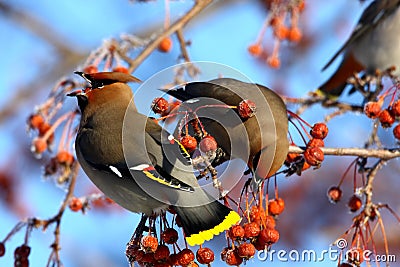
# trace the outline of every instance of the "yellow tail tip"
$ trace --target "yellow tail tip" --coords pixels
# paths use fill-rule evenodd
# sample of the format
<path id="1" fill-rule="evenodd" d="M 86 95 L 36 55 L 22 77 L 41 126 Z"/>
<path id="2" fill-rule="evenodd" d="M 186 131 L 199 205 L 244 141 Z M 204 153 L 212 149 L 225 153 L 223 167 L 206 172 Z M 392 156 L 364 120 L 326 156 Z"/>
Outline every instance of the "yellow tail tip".
<path id="1" fill-rule="evenodd" d="M 187 237 L 186 238 L 187 243 L 191 246 L 200 245 L 207 241 L 211 240 L 214 236 L 214 235 L 218 235 L 224 231 L 227 230 L 233 225 L 237 224 L 241 219 L 241 218 L 238 213 L 232 210 L 225 218 L 222 222 L 213 228 L 211 229 L 202 231 L 196 234 L 193 234 Z"/>

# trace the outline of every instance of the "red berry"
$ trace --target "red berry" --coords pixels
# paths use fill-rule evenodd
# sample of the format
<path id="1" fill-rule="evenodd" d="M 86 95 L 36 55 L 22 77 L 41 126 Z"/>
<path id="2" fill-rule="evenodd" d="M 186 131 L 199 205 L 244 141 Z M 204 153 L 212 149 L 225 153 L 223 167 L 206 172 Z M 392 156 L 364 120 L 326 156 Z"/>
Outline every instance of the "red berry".
<path id="1" fill-rule="evenodd" d="M 154 258 L 154 253 L 150 252 L 149 253 L 145 253 L 142 258 L 137 262 L 144 264 L 148 264 L 145 266 L 151 266 L 151 264 L 155 263 L 156 260 Z"/>
<path id="2" fill-rule="evenodd" d="M 270 215 L 269 215 L 265 217 L 265 227 L 268 228 L 275 228 L 276 224 L 276 222 L 274 218 L 275 217 L 273 217 Z"/>
<path id="3" fill-rule="evenodd" d="M 166 228 L 161 234 L 161 239 L 167 244 L 173 244 L 177 242 L 178 238 L 178 233 L 175 229 L 171 228 Z"/>
<path id="4" fill-rule="evenodd" d="M 6 245 L 2 242 L 0 242 L 0 257 L 4 256 L 6 251 L 5 246 Z"/>
<path id="5" fill-rule="evenodd" d="M 289 29 L 288 38 L 291 42 L 298 42 L 300 41 L 302 37 L 302 33 L 300 29 L 297 27 L 293 27 Z"/>
<path id="6" fill-rule="evenodd" d="M 181 145 L 182 144 L 188 152 L 191 152 L 197 148 L 197 140 L 193 137 L 189 135 L 185 135 L 180 138 Z"/>
<path id="7" fill-rule="evenodd" d="M 273 215 L 278 215 L 282 213 L 285 207 L 285 204 L 283 199 L 281 198 L 276 198 L 278 199 L 269 200 L 268 207 L 268 212 Z"/>
<path id="8" fill-rule="evenodd" d="M 69 204 L 69 208 L 73 211 L 75 212 L 79 211 L 83 208 L 83 204 L 81 199 L 76 197 L 72 197 L 70 200 Z"/>
<path id="9" fill-rule="evenodd" d="M 312 138 L 307 144 L 307 147 L 324 147 L 324 141 L 321 139 L 316 138 Z"/>
<path id="10" fill-rule="evenodd" d="M 244 224 L 243 229 L 244 227 L 244 237 L 246 238 L 250 238 L 258 236 L 260 232 L 260 225 L 254 222 L 252 222 Z"/>
<path id="11" fill-rule="evenodd" d="M 328 129 L 325 123 L 318 123 L 314 124 L 310 132 L 311 136 L 318 139 L 323 139 L 327 136 L 328 132 Z"/>
<path id="12" fill-rule="evenodd" d="M 56 156 L 57 162 L 61 164 L 65 164 L 66 165 L 71 166 L 74 161 L 74 158 L 71 153 L 70 153 L 66 151 L 60 151 Z"/>
<path id="13" fill-rule="evenodd" d="M 30 247 L 24 244 L 16 248 L 14 252 L 14 257 L 16 260 L 23 259 L 27 259 L 30 253 L 31 249 Z"/>
<path id="14" fill-rule="evenodd" d="M 38 154 L 42 154 L 47 148 L 47 142 L 42 138 L 38 138 L 33 141 L 33 145 L 31 149 L 34 153 Z"/>
<path id="15" fill-rule="evenodd" d="M 179 265 L 178 258 L 178 254 L 174 254 L 176 253 L 172 254 L 169 256 L 167 260 L 168 264 L 170 264 L 172 266 L 177 266 Z"/>
<path id="16" fill-rule="evenodd" d="M 355 212 L 360 209 L 362 205 L 362 201 L 361 201 L 360 197 L 356 196 L 358 195 L 353 195 L 350 199 L 348 203 L 348 207 L 349 207 L 351 212 Z"/>
<path id="17" fill-rule="evenodd" d="M 397 100 L 392 104 L 391 109 L 392 111 L 394 116 L 399 117 L 400 115 L 400 99 Z"/>
<path id="18" fill-rule="evenodd" d="M 252 56 L 256 57 L 260 56 L 263 50 L 261 45 L 259 44 L 253 44 L 248 47 L 248 51 Z"/>
<path id="19" fill-rule="evenodd" d="M 378 117 L 381 112 L 381 103 L 379 102 L 375 102 L 371 101 L 371 102 L 366 103 L 364 107 L 364 112 L 368 118 L 374 119 Z"/>
<path id="20" fill-rule="evenodd" d="M 200 142 L 199 147 L 201 151 L 205 153 L 211 151 L 216 151 L 217 147 L 217 143 L 215 139 L 215 138 L 210 135 L 206 135 Z"/>
<path id="21" fill-rule="evenodd" d="M 114 70 L 112 71 L 116 72 L 120 72 L 124 73 L 129 74 L 129 72 L 127 68 L 122 66 L 118 66 L 112 69 Z"/>
<path id="22" fill-rule="evenodd" d="M 83 72 L 89 74 L 96 73 L 98 72 L 98 68 L 97 67 L 93 65 L 88 65 L 90 66 L 86 66 L 83 70 Z"/>
<path id="23" fill-rule="evenodd" d="M 196 253 L 196 257 L 197 261 L 201 264 L 209 264 L 214 261 L 215 255 L 214 257 L 214 253 L 210 248 L 202 247 L 203 248 L 199 248 Z"/>
<path id="24" fill-rule="evenodd" d="M 153 253 L 157 250 L 158 246 L 158 242 L 157 238 L 149 235 L 145 236 L 143 236 L 141 240 L 141 246 L 143 250 L 147 253 Z"/>
<path id="25" fill-rule="evenodd" d="M 341 200 L 342 194 L 342 190 L 337 186 L 333 186 L 329 188 L 327 194 L 329 199 L 331 203 L 336 203 Z"/>
<path id="26" fill-rule="evenodd" d="M 279 239 L 280 236 L 278 231 L 276 229 L 270 228 L 264 228 L 260 233 L 259 238 L 265 243 L 269 245 L 276 243 Z"/>
<path id="27" fill-rule="evenodd" d="M 393 134 L 396 139 L 400 140 L 400 124 L 397 124 L 393 129 Z"/>
<path id="28" fill-rule="evenodd" d="M 240 225 L 233 225 L 229 230 L 228 234 L 231 239 L 235 240 L 239 240 L 243 238 L 244 236 L 244 228 Z"/>
<path id="29" fill-rule="evenodd" d="M 392 112 L 388 109 L 383 109 L 379 115 L 379 120 L 381 124 L 382 127 L 385 128 L 391 127 L 394 122 L 395 122 L 395 118 L 392 114 Z"/>
<path id="30" fill-rule="evenodd" d="M 164 37 L 166 38 L 162 39 L 158 47 L 159 51 L 164 52 L 169 52 L 172 48 L 172 39 L 169 37 Z"/>
<path id="31" fill-rule="evenodd" d="M 324 154 L 320 148 L 318 147 L 309 147 L 308 149 L 307 147 L 304 153 L 304 157 L 307 163 L 312 166 L 319 166 L 322 162 L 324 159 Z"/>
<path id="32" fill-rule="evenodd" d="M 168 101 L 163 98 L 159 97 L 157 97 L 152 101 L 151 108 L 156 114 L 161 114 L 165 113 L 168 109 L 169 108 L 169 104 Z"/>
<path id="33" fill-rule="evenodd" d="M 168 246 L 164 245 L 159 245 L 157 249 L 154 254 L 154 259 L 158 261 L 161 260 L 165 260 L 169 257 L 170 253 Z"/>
<path id="34" fill-rule="evenodd" d="M 178 253 L 178 261 L 179 265 L 184 266 L 188 265 L 189 264 L 193 261 L 194 261 L 195 256 L 192 250 L 185 248 L 187 249 L 184 249 Z"/>
<path id="35" fill-rule="evenodd" d="M 238 255 L 242 258 L 248 259 L 253 257 L 255 254 L 256 250 L 253 244 L 249 243 L 243 243 L 239 245 L 238 250 Z"/>
<path id="36" fill-rule="evenodd" d="M 28 258 L 22 258 L 20 259 L 16 259 L 14 263 L 14 267 L 29 267 L 29 262 Z"/>
<path id="37" fill-rule="evenodd" d="M 28 120 L 29 127 L 35 129 L 39 129 L 44 122 L 44 120 L 42 116 L 38 114 L 34 114 L 30 116 Z"/>
<path id="38" fill-rule="evenodd" d="M 281 63 L 280 64 L 280 60 L 278 56 L 273 56 L 275 55 L 268 57 L 267 62 L 268 65 L 273 68 L 277 69 L 279 68 Z"/>
<path id="39" fill-rule="evenodd" d="M 256 106 L 254 102 L 250 100 L 247 99 L 240 102 L 238 108 L 239 115 L 242 119 L 246 119 L 250 118 L 254 116 L 256 111 Z"/>
<path id="40" fill-rule="evenodd" d="M 226 262 L 227 264 L 232 266 L 236 266 L 240 265 L 243 261 L 243 259 L 238 255 L 237 250 L 229 249 L 225 250 L 224 249 L 222 253 L 221 251 L 221 255 L 222 260 Z M 224 254 L 223 256 L 222 254 L 223 252 Z"/>

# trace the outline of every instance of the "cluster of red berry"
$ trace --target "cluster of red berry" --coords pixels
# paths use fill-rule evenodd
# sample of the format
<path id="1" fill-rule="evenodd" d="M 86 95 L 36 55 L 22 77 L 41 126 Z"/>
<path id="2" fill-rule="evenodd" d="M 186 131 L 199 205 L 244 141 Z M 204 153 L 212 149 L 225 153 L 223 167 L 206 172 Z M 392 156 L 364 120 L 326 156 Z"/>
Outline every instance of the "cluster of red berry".
<path id="1" fill-rule="evenodd" d="M 28 258 L 30 254 L 31 249 L 28 245 L 24 244 L 22 245 L 17 247 L 14 251 L 14 266 L 19 267 L 29 267 L 29 262 Z M 6 251 L 4 242 L 0 242 L 0 257 L 4 256 Z"/>
<path id="2" fill-rule="evenodd" d="M 304 10 L 305 4 L 304 0 L 286 1 L 267 1 L 266 5 L 269 11 L 268 16 L 257 38 L 256 42 L 248 47 L 248 52 L 255 57 L 261 57 L 265 53 L 261 43 L 267 28 L 271 26 L 274 36 L 275 42 L 272 54 L 268 56 L 266 62 L 273 68 L 280 68 L 279 50 L 280 44 L 284 39 L 293 42 L 299 42 L 302 37 L 302 33 L 298 26 L 298 22 L 299 14 Z M 289 27 L 284 24 L 289 20 L 290 24 Z"/>
<path id="3" fill-rule="evenodd" d="M 400 117 L 400 98 L 395 101 L 392 100 L 386 108 L 382 109 L 384 103 L 384 99 L 385 95 L 384 96 L 379 97 L 378 101 L 371 101 L 365 104 L 364 108 L 364 112 L 366 116 L 372 119 L 378 119 L 380 123 L 383 128 L 390 128 Z M 393 129 L 393 134 L 396 139 L 400 141 L 400 124 L 397 124 Z"/>
<path id="4" fill-rule="evenodd" d="M 209 264 L 214 261 L 214 252 L 210 249 L 202 246 L 197 250 L 196 254 L 189 248 L 180 249 L 177 243 L 179 236 L 177 231 L 173 228 L 168 227 L 163 230 L 160 235 L 160 241 L 157 237 L 150 235 L 146 235 L 132 241 L 127 245 L 126 254 L 130 262 L 131 263 L 136 262 L 141 266 L 149 266 L 166 267 L 175 266 L 194 267 L 199 266 L 195 261 L 195 257 L 200 264 Z M 174 252 L 171 253 L 169 245 L 171 246 Z"/>
<path id="5" fill-rule="evenodd" d="M 285 165 L 289 167 L 288 176 L 296 172 L 300 176 L 301 172 L 313 166 L 318 169 L 324 159 L 324 154 L 320 147 L 324 147 L 324 140 L 328 133 L 328 129 L 325 123 L 315 123 L 311 128 L 310 133 L 309 137 L 310 139 L 306 145 L 305 150 L 303 154 L 295 153 L 289 153 L 285 162 Z"/>
<path id="6" fill-rule="evenodd" d="M 243 262 L 255 256 L 256 250 L 264 250 L 269 248 L 270 246 L 278 241 L 280 236 L 278 230 L 275 229 L 276 225 L 274 216 L 277 216 L 283 212 L 285 205 L 283 199 L 279 198 L 269 200 L 267 211 L 260 205 L 253 206 L 246 211 L 247 215 L 247 221 L 248 222 L 232 226 L 228 232 L 228 236 L 232 242 L 230 247 L 225 247 L 221 253 L 221 259 L 229 265 L 234 266 L 239 265 Z"/>

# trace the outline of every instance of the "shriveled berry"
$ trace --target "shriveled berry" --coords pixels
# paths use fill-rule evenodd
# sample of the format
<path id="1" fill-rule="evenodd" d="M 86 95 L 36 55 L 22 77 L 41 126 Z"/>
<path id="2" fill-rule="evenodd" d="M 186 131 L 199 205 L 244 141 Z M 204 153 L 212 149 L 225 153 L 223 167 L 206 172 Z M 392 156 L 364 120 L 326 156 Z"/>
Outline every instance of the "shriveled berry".
<path id="1" fill-rule="evenodd" d="M 371 101 L 367 103 L 366 103 L 364 107 L 364 112 L 368 118 L 374 119 L 378 117 L 380 115 L 381 111 L 381 107 L 382 107 L 380 102 Z"/>
<path id="2" fill-rule="evenodd" d="M 151 108 L 156 114 L 162 114 L 166 112 L 168 110 L 169 106 L 169 105 L 168 101 L 161 97 L 157 97 L 152 101 Z"/>
<path id="3" fill-rule="evenodd" d="M 255 57 L 256 57 L 260 56 L 263 50 L 261 44 L 256 44 L 258 43 L 250 45 L 249 44 L 248 50 L 249 54 Z"/>
<path id="4" fill-rule="evenodd" d="M 20 259 L 16 259 L 14 263 L 14 267 L 29 267 L 29 262 L 28 258 L 22 258 Z"/>
<path id="5" fill-rule="evenodd" d="M 346 252 L 347 259 L 349 263 L 356 264 L 354 265 L 359 266 L 364 260 L 363 255 L 364 251 L 359 247 L 355 248 L 352 248 Z"/>
<path id="6" fill-rule="evenodd" d="M 249 243 L 244 243 L 240 244 L 237 250 L 238 252 L 238 254 L 241 258 L 248 259 L 252 258 L 255 254 L 256 250 L 253 244 Z"/>
<path id="7" fill-rule="evenodd" d="M 179 265 L 178 258 L 178 254 L 173 253 L 172 255 L 171 253 L 167 260 L 167 263 L 171 265 L 172 266 L 177 266 Z"/>
<path id="8" fill-rule="evenodd" d="M 288 153 L 285 161 L 285 164 L 289 164 L 295 162 L 296 162 L 302 158 L 302 156 L 298 153 Z"/>
<path id="9" fill-rule="evenodd" d="M 246 238 L 250 238 L 258 236 L 260 232 L 260 225 L 254 222 L 252 222 L 244 224 L 243 229 L 244 227 L 244 237 Z"/>
<path id="10" fill-rule="evenodd" d="M 34 114 L 30 116 L 28 120 L 29 127 L 35 129 L 39 129 L 44 122 L 44 118 L 39 114 Z"/>
<path id="11" fill-rule="evenodd" d="M 400 140 L 400 124 L 397 124 L 393 129 L 393 134 L 396 139 Z"/>
<path id="12" fill-rule="evenodd" d="M 66 151 L 59 151 L 57 155 L 56 154 L 56 158 L 58 162 L 58 163 L 67 165 L 71 166 L 74 161 L 74 158 L 72 154 L 70 152 Z"/>
<path id="13" fill-rule="evenodd" d="M 200 142 L 199 147 L 201 151 L 205 153 L 211 151 L 216 151 L 217 149 L 217 143 L 214 137 L 210 136 L 212 135 L 206 135 Z"/>
<path id="14" fill-rule="evenodd" d="M 327 194 L 327 195 L 331 203 L 336 203 L 341 200 L 342 194 L 342 190 L 337 186 L 332 186 L 328 189 Z"/>
<path id="15" fill-rule="evenodd" d="M 125 67 L 121 66 L 118 66 L 112 69 L 114 70 L 112 71 L 116 72 L 120 72 L 124 73 L 129 74 L 129 70 Z"/>
<path id="16" fill-rule="evenodd" d="M 264 242 L 269 245 L 276 243 L 279 239 L 280 236 L 278 231 L 276 229 L 270 228 L 264 228 L 260 233 L 259 238 Z"/>
<path id="17" fill-rule="evenodd" d="M 268 207 L 268 212 L 273 215 L 278 215 L 282 213 L 285 207 L 285 204 L 283 199 L 281 198 L 276 198 L 278 199 L 273 199 L 269 200 Z"/>
<path id="18" fill-rule="evenodd" d="M 243 259 L 238 255 L 237 250 L 236 250 L 231 249 L 227 250 L 224 256 L 224 260 L 227 264 L 232 266 L 236 266 L 240 265 L 243 261 Z M 221 257 L 222 259 L 222 254 Z"/>
<path id="19" fill-rule="evenodd" d="M 154 259 L 157 261 L 161 260 L 165 260 L 169 257 L 170 253 L 168 246 L 164 245 L 159 245 L 157 248 L 157 249 L 154 254 Z"/>
<path id="20" fill-rule="evenodd" d="M 195 256 L 193 252 L 193 251 L 187 248 L 185 249 L 184 249 L 178 253 L 178 261 L 179 265 L 184 266 L 188 265 L 190 263 L 195 260 Z"/>
<path id="21" fill-rule="evenodd" d="M 322 139 L 323 139 L 327 136 L 328 132 L 328 128 L 325 123 L 315 123 L 310 131 L 311 136 L 315 138 Z"/>
<path id="22" fill-rule="evenodd" d="M 310 164 L 305 161 L 304 161 L 301 171 L 304 171 L 310 168 L 312 166 Z"/>
<path id="23" fill-rule="evenodd" d="M 196 257 L 197 261 L 201 264 L 209 264 L 213 262 L 215 257 L 214 253 L 210 248 L 202 247 L 198 249 L 196 253 Z"/>
<path id="24" fill-rule="evenodd" d="M 157 238 L 153 236 L 147 235 L 148 236 L 143 236 L 141 240 L 141 246 L 143 250 L 147 253 L 153 253 L 157 250 L 158 246 L 158 242 Z"/>
<path id="25" fill-rule="evenodd" d="M 233 225 L 229 230 L 228 234 L 231 239 L 235 240 L 239 240 L 243 238 L 244 236 L 244 228 L 240 225 Z"/>
<path id="26" fill-rule="evenodd" d="M 31 249 L 28 245 L 23 244 L 15 249 L 14 253 L 14 257 L 16 260 L 21 259 L 27 259 L 30 253 Z"/>
<path id="27" fill-rule="evenodd" d="M 240 101 L 238 108 L 239 116 L 244 119 L 246 119 L 250 118 L 254 116 L 256 111 L 256 104 L 252 101 L 248 99 L 247 99 Z"/>
<path id="28" fill-rule="evenodd" d="M 69 208 L 73 211 L 76 212 L 82 210 L 83 206 L 82 200 L 81 199 L 76 197 L 72 197 L 70 200 L 69 204 Z"/>
<path id="29" fill-rule="evenodd" d="M 173 43 L 171 38 L 170 37 L 166 37 L 162 39 L 158 47 L 159 51 L 164 52 L 168 52 L 172 49 L 172 45 Z"/>
<path id="30" fill-rule="evenodd" d="M 264 250 L 265 250 L 265 249 L 267 245 L 260 237 L 257 237 L 257 239 L 253 240 L 252 243 L 255 247 L 255 249 L 259 251 Z"/>
<path id="31" fill-rule="evenodd" d="M 356 196 L 358 195 L 354 195 L 349 199 L 348 206 L 349 207 L 351 212 L 355 212 L 360 209 L 362 205 L 362 201 L 361 201 L 360 197 Z"/>
<path id="32" fill-rule="evenodd" d="M 142 258 L 138 262 L 143 264 L 144 263 L 149 265 L 155 263 L 156 261 L 154 257 L 154 253 L 148 252 L 150 253 L 145 253 Z"/>
<path id="33" fill-rule="evenodd" d="M 0 257 L 4 256 L 6 251 L 5 246 L 6 245 L 2 242 L 0 242 Z"/>
<path id="34" fill-rule="evenodd" d="M 94 65 L 90 65 L 86 66 L 83 70 L 83 72 L 89 74 L 96 73 L 98 72 L 98 68 Z"/>
<path id="35" fill-rule="evenodd" d="M 316 138 L 312 138 L 307 144 L 307 147 L 324 147 L 324 141 L 321 139 Z"/>
<path id="36" fill-rule="evenodd" d="M 259 206 L 252 206 L 249 214 L 250 220 L 252 222 L 260 223 L 261 219 L 261 212 L 259 208 L 257 207 Z"/>
<path id="37" fill-rule="evenodd" d="M 266 216 L 265 217 L 265 221 L 264 219 L 265 227 L 268 228 L 275 228 L 276 226 L 276 222 L 273 216 L 269 215 L 268 215 Z"/>
<path id="38" fill-rule="evenodd" d="M 319 166 L 322 162 L 324 159 L 324 154 L 320 148 L 318 147 L 310 147 L 305 149 L 304 156 L 305 160 L 309 165 L 314 166 Z"/>
<path id="39" fill-rule="evenodd" d="M 383 109 L 379 115 L 379 120 L 383 128 L 387 128 L 391 127 L 394 122 L 395 122 L 395 118 L 392 113 L 389 109 Z"/>
<path id="40" fill-rule="evenodd" d="M 393 113 L 394 116 L 399 117 L 400 117 L 400 99 L 397 100 L 392 104 L 391 109 Z"/>
<path id="41" fill-rule="evenodd" d="M 182 144 L 188 152 L 191 152 L 197 148 L 197 140 L 193 137 L 189 135 L 185 135 L 180 138 L 181 145 Z"/>

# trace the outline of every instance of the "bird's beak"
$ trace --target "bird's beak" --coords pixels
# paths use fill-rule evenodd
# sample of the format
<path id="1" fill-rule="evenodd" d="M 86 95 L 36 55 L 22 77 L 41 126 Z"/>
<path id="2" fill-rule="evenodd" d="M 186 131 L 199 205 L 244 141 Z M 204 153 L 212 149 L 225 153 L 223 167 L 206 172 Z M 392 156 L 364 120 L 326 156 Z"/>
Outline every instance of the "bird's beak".
<path id="1" fill-rule="evenodd" d="M 80 90 L 76 90 L 72 92 L 67 94 L 67 96 L 72 97 L 80 96 L 81 95 L 85 95 L 85 94 L 84 90 L 78 89 Z"/>

